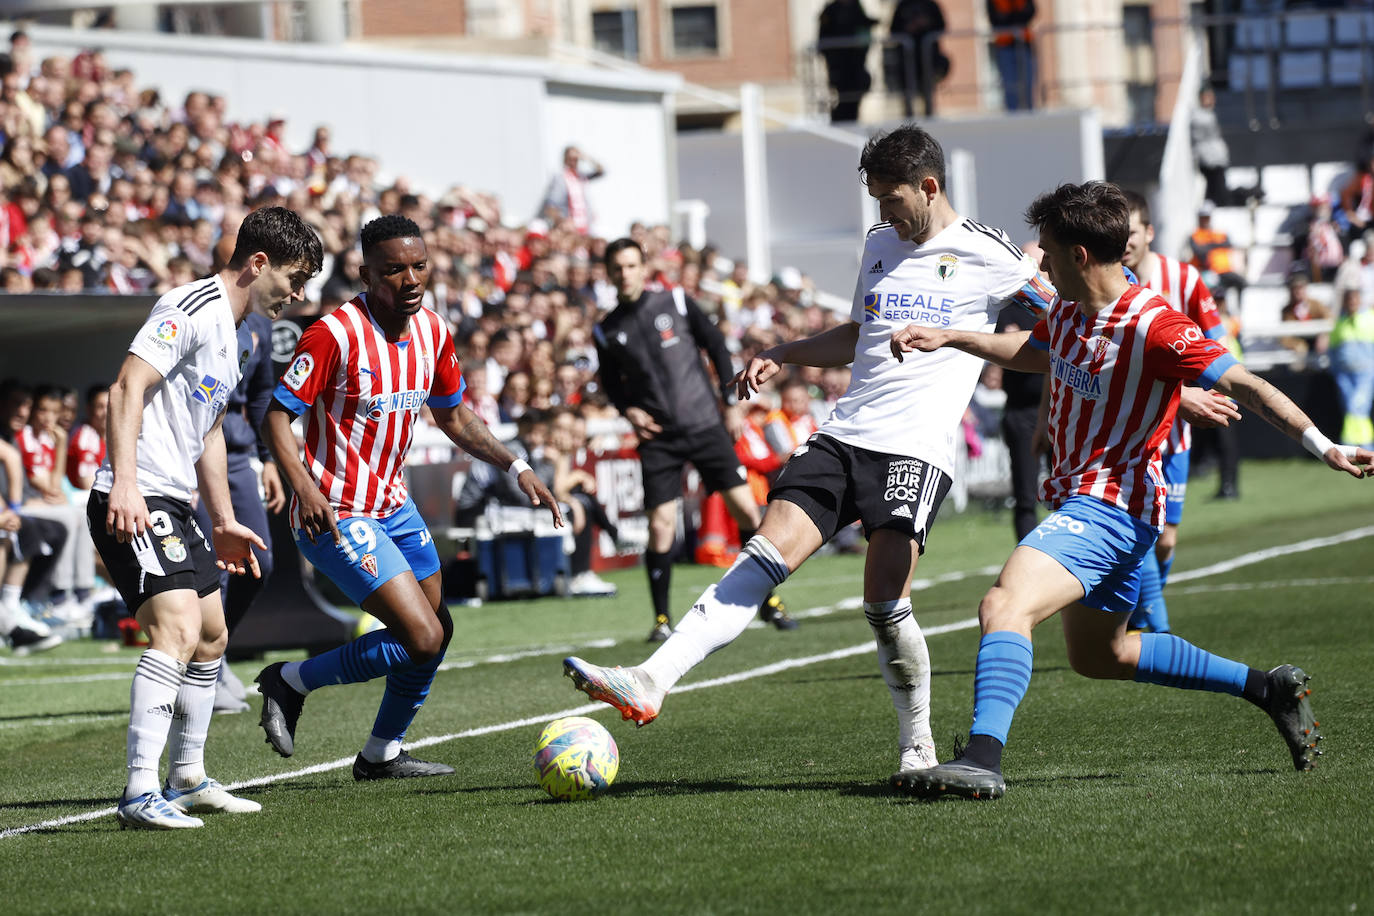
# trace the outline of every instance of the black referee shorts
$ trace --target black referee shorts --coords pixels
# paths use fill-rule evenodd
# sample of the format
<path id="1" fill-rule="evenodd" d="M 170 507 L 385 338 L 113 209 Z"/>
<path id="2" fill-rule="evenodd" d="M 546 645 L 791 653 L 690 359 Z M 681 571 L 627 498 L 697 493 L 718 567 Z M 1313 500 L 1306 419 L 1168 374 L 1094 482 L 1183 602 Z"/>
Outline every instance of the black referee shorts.
<path id="1" fill-rule="evenodd" d="M 718 424 L 702 430 L 690 433 L 661 434 L 652 440 L 641 441 L 638 447 L 642 472 L 645 508 L 649 509 L 682 497 L 682 470 L 688 461 L 697 469 L 708 492 L 718 492 L 747 483 L 747 474 L 734 450 L 734 445 L 723 425 Z"/>

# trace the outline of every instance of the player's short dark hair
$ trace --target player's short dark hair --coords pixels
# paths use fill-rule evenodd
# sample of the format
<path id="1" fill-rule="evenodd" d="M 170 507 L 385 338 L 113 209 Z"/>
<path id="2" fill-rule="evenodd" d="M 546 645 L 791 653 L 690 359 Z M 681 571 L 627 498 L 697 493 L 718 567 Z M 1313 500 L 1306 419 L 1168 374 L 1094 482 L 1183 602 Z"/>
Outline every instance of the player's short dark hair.
<path id="1" fill-rule="evenodd" d="M 944 152 L 938 141 L 925 130 L 913 124 L 907 124 L 888 132 L 875 134 L 866 144 L 861 154 L 858 167 L 862 180 L 887 182 L 917 186 L 926 178 L 934 177 L 943 192 L 946 185 L 946 169 Z"/>
<path id="2" fill-rule="evenodd" d="M 1028 223 L 1042 231 L 1048 230 L 1060 244 L 1081 245 L 1101 263 L 1119 262 L 1123 256 L 1129 234 L 1129 211 L 1126 196 L 1117 185 L 1104 181 L 1090 181 L 1080 185 L 1067 183 L 1036 198 L 1026 210 L 1025 217 Z"/>
<path id="3" fill-rule="evenodd" d="M 102 383 L 92 384 L 87 390 L 85 397 L 85 402 L 88 406 L 93 402 L 98 395 L 108 393 L 109 389 L 109 385 Z"/>
<path id="4" fill-rule="evenodd" d="M 639 252 L 642 262 L 644 258 L 644 253 L 641 245 L 632 238 L 622 237 L 607 244 L 603 257 L 603 262 L 608 271 L 611 267 L 615 256 L 621 251 L 631 248 Z"/>
<path id="5" fill-rule="evenodd" d="M 395 214 L 389 214 L 377 218 L 364 225 L 361 232 L 361 247 L 365 257 L 380 243 L 399 238 L 422 238 L 422 233 L 418 225 L 411 219 Z"/>
<path id="6" fill-rule="evenodd" d="M 1148 226 L 1152 224 L 1152 219 L 1150 207 L 1146 197 L 1135 191 L 1122 189 L 1128 204 L 1128 212 L 1137 214 L 1142 225 Z"/>
<path id="7" fill-rule="evenodd" d="M 62 390 L 59 386 L 51 384 L 38 385 L 33 391 L 32 398 L 35 404 L 42 400 L 51 399 L 60 402 L 63 397 Z"/>
<path id="8" fill-rule="evenodd" d="M 253 254 L 260 251 L 267 255 L 270 263 L 276 267 L 298 263 L 303 265 L 312 276 L 320 271 L 324 259 L 320 236 L 294 212 L 283 207 L 265 207 L 250 212 L 244 219 L 239 228 L 233 253 L 228 264 L 231 269 L 242 269 Z"/>

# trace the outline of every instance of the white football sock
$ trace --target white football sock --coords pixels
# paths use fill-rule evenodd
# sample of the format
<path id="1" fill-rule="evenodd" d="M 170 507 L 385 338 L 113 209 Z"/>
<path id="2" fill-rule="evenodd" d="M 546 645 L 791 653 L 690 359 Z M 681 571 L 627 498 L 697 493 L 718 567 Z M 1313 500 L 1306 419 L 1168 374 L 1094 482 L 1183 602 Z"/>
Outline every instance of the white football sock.
<path id="1" fill-rule="evenodd" d="M 372 763 L 382 763 L 396 758 L 400 753 L 402 745 L 400 739 L 393 739 L 381 738 L 370 734 L 362 751 L 362 757 Z"/>
<path id="2" fill-rule="evenodd" d="M 307 695 L 311 691 L 306 688 L 299 674 L 299 670 L 301 666 L 301 662 L 286 662 L 281 669 L 281 676 L 284 681 L 303 696 Z"/>
<path id="3" fill-rule="evenodd" d="M 176 712 L 169 735 L 169 782 L 175 789 L 194 788 L 206 779 L 204 753 L 213 707 L 221 659 L 206 662 L 193 661 L 189 664 L 176 700 Z"/>
<path id="4" fill-rule="evenodd" d="M 175 712 L 177 698 L 187 667 L 179 660 L 155 649 L 146 649 L 137 663 L 132 682 L 130 720 L 127 738 L 127 765 L 128 781 L 124 797 L 128 799 L 159 790 L 158 768 Z"/>
<path id="5" fill-rule="evenodd" d="M 921 630 L 913 615 L 910 597 L 893 601 L 864 603 L 864 612 L 874 632 L 882 676 L 890 691 L 899 722 L 899 746 L 908 747 L 931 742 L 930 711 L 930 666 L 927 645 Z"/>
<path id="6" fill-rule="evenodd" d="M 786 580 L 791 573 L 776 548 L 763 536 L 755 535 L 744 547 L 735 561 L 718 583 L 709 587 L 677 625 L 669 639 L 637 670 L 666 694 L 679 679 L 713 652 L 735 640 L 756 616 L 760 605 L 771 590 Z"/>
<path id="7" fill-rule="evenodd" d="M 0 603 L 9 608 L 19 609 L 23 586 L 21 585 L 6 585 L 0 586 Z"/>

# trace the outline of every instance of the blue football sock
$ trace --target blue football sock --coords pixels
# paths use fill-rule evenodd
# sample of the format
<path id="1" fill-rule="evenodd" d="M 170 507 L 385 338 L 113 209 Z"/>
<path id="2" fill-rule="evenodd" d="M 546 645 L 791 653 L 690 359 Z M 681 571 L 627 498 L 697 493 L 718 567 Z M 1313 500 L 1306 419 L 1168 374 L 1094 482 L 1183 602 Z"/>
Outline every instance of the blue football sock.
<path id="1" fill-rule="evenodd" d="M 1172 634 L 1146 633 L 1141 635 L 1141 650 L 1135 681 L 1185 689 L 1203 690 L 1240 696 L 1244 694 L 1249 669 L 1246 665 L 1209 653 Z"/>
<path id="2" fill-rule="evenodd" d="M 1170 628 L 1168 618 L 1167 605 L 1162 593 L 1163 586 L 1160 565 L 1154 552 L 1149 550 L 1143 558 L 1141 564 L 1141 580 L 1139 601 L 1131 616 L 1128 626 L 1132 629 L 1148 629 L 1153 632 L 1168 632 Z"/>
<path id="3" fill-rule="evenodd" d="M 1159 561 L 1159 570 L 1160 586 L 1161 590 L 1166 586 L 1174 559 L 1172 552 L 1168 559 Z"/>
<path id="4" fill-rule="evenodd" d="M 387 676 L 386 687 L 371 734 L 374 738 L 399 742 L 404 736 L 415 716 L 425 700 L 443 658 L 442 652 L 430 662 L 404 671 L 395 671 Z"/>
<path id="5" fill-rule="evenodd" d="M 388 630 L 383 629 L 368 633 L 338 648 L 299 663 L 298 673 L 303 684 L 309 691 L 325 685 L 365 682 L 395 672 L 413 670 L 415 666 L 404 647 Z"/>
<path id="6" fill-rule="evenodd" d="M 976 663 L 974 719 L 970 735 L 988 735 L 1005 744 L 1013 715 L 1029 684 L 1032 670 L 1032 644 L 1028 638 L 1009 631 L 996 631 L 984 635 L 980 642 Z"/>

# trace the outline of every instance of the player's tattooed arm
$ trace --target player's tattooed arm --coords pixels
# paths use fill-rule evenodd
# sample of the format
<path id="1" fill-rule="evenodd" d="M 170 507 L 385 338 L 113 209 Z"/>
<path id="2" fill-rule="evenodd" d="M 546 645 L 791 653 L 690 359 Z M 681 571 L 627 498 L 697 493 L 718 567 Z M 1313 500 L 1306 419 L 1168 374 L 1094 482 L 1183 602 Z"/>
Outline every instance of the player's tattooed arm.
<path id="1" fill-rule="evenodd" d="M 452 441 L 473 456 L 504 471 L 512 469 L 517 457 L 493 435 L 486 423 L 465 405 L 460 404 L 452 408 L 431 408 L 437 425 Z M 554 497 L 526 463 L 522 470 L 518 470 L 517 481 L 521 489 L 530 499 L 532 505 L 548 507 L 557 528 L 563 525 L 561 511 Z"/>
<path id="2" fill-rule="evenodd" d="M 1294 439 L 1299 439 L 1307 428 L 1314 424 L 1295 403 L 1270 383 L 1237 364 L 1229 368 L 1218 380 L 1215 389 L 1231 397 L 1254 412 L 1277 429 Z"/>

